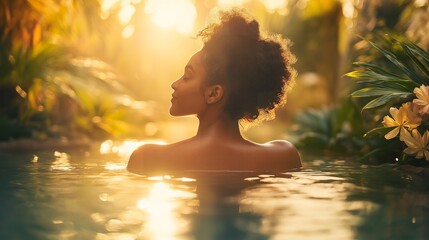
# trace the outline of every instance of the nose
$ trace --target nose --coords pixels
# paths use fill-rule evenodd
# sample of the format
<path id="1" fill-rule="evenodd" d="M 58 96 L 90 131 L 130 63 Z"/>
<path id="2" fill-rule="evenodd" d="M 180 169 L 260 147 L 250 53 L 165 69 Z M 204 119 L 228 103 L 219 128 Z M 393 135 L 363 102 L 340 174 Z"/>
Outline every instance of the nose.
<path id="1" fill-rule="evenodd" d="M 171 88 L 174 90 L 176 90 L 178 86 L 178 83 L 180 79 L 179 79 L 175 81 L 171 84 Z"/>

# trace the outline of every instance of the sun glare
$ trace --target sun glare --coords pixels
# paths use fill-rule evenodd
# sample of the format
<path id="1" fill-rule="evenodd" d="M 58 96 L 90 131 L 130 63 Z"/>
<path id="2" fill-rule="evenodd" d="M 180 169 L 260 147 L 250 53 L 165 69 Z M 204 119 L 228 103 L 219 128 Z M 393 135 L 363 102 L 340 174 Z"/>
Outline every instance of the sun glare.
<path id="1" fill-rule="evenodd" d="M 137 148 L 142 145 L 150 143 L 157 144 L 165 144 L 165 142 L 164 141 L 156 140 L 147 140 L 143 141 L 133 140 L 126 140 L 122 142 L 115 142 L 111 140 L 107 140 L 102 143 L 101 143 L 99 151 L 102 154 L 116 154 L 123 158 L 128 159 L 132 152 Z"/>
<path id="2" fill-rule="evenodd" d="M 170 185 L 163 182 L 156 182 L 146 197 L 140 199 L 136 204 L 137 208 L 141 210 L 147 214 L 147 223 L 142 233 L 141 232 L 142 237 L 148 237 L 155 240 L 174 239 L 182 233 L 188 231 L 189 223 L 186 219 L 180 217 L 180 212 L 189 212 L 190 210 L 186 210 L 190 206 L 184 206 L 183 203 L 187 203 L 195 199 L 196 195 L 190 192 L 176 189 L 172 189 Z"/>
<path id="3" fill-rule="evenodd" d="M 238 6 L 243 4 L 249 1 L 247 0 L 219 0 L 217 1 L 218 5 L 223 6 Z"/>
<path id="4" fill-rule="evenodd" d="M 182 33 L 188 33 L 192 31 L 197 15 L 196 9 L 193 3 L 189 0 L 147 0 L 145 8 L 145 13 L 149 14 L 153 22 L 158 26 L 162 28 L 174 29 Z"/>
<path id="5" fill-rule="evenodd" d="M 282 9 L 286 8 L 287 4 L 287 0 L 261 0 L 261 1 L 267 10 L 270 11 L 282 10 Z"/>
<path id="6" fill-rule="evenodd" d="M 130 21 L 136 10 L 134 6 L 132 5 L 126 5 L 122 7 L 119 12 L 118 15 L 119 20 L 122 25 L 126 25 Z"/>

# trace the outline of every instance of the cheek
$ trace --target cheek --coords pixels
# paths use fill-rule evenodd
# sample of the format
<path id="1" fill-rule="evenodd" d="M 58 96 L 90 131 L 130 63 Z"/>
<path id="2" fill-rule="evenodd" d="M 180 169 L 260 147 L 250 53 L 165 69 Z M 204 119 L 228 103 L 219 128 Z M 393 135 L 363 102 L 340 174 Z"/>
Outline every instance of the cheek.
<path id="1" fill-rule="evenodd" d="M 189 94 L 185 96 L 181 96 L 181 97 L 172 101 L 171 106 L 169 111 L 172 116 L 180 116 L 200 113 L 205 107 L 205 100 L 203 96 L 198 92 L 198 93 Z"/>

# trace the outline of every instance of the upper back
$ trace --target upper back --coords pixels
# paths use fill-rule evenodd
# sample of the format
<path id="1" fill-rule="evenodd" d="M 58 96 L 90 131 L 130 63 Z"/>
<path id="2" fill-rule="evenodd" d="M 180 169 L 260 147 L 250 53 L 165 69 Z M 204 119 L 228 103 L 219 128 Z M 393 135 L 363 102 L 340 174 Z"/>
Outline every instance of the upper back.
<path id="1" fill-rule="evenodd" d="M 282 140 L 274 141 L 264 144 L 256 144 L 248 141 L 232 143 L 224 142 L 206 142 L 195 139 L 189 139 L 184 141 L 167 145 L 156 145 L 152 144 L 144 145 L 133 152 L 129 162 L 128 169 L 132 171 L 157 172 L 164 172 L 180 170 L 216 170 L 237 171 L 241 170 L 252 171 L 281 171 L 301 167 L 301 160 L 298 152 L 291 143 Z"/>

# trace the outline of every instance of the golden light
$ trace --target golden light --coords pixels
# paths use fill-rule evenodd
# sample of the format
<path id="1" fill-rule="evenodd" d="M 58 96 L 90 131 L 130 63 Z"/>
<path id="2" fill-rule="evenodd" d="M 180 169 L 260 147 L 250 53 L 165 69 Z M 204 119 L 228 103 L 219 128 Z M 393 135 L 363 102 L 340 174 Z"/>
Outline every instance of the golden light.
<path id="1" fill-rule="evenodd" d="M 345 19 L 344 22 L 345 25 L 348 30 L 352 30 L 353 28 L 354 23 L 357 16 L 357 12 L 354 5 L 354 1 L 352 0 L 347 0 L 343 2 L 342 7 L 342 12 Z M 342 44 L 345 46 L 347 45 Z M 345 51 L 344 49 L 343 51 Z"/>
<path id="2" fill-rule="evenodd" d="M 176 237 L 182 233 L 187 231 L 189 227 L 187 221 L 179 217 L 177 213 L 178 210 L 182 211 L 184 206 L 180 205 L 183 199 L 185 203 L 193 199 L 197 196 L 190 192 L 174 189 L 173 190 L 169 184 L 162 182 L 156 182 L 147 196 L 139 200 L 136 204 L 137 208 L 147 213 L 147 223 L 141 235 L 143 237 L 150 237 L 150 239 L 158 240 L 169 239 L 176 239 Z"/>
<path id="3" fill-rule="evenodd" d="M 285 0 L 261 0 L 262 3 L 268 11 L 272 11 L 281 10 L 287 7 L 287 1 Z"/>
<path id="4" fill-rule="evenodd" d="M 133 25 L 129 25 L 125 27 L 122 31 L 122 37 L 125 39 L 129 38 L 133 35 L 135 31 L 135 27 Z"/>
<path id="5" fill-rule="evenodd" d="M 99 150 L 101 154 L 107 154 L 111 152 L 111 149 L 113 145 L 113 141 L 111 140 L 107 140 L 103 142 L 100 146 L 100 150 Z"/>
<path id="6" fill-rule="evenodd" d="M 106 20 L 109 16 L 111 10 L 118 7 L 120 8 L 118 15 L 119 20 L 121 24 L 125 25 L 128 23 L 135 12 L 136 8 L 132 5 L 138 4 L 141 0 L 102 0 L 101 3 L 101 17 Z"/>
<path id="7" fill-rule="evenodd" d="M 109 13 L 110 9 L 118 3 L 118 0 L 103 0 L 101 3 L 101 8 L 102 16 L 103 18 L 107 18 L 109 15 Z"/>
<path id="8" fill-rule="evenodd" d="M 188 33 L 192 31 L 197 15 L 196 9 L 193 3 L 189 0 L 146 0 L 145 12 L 151 16 L 152 21 L 158 26 L 162 28 L 174 29 L 179 32 L 184 33 Z"/>
<path id="9" fill-rule="evenodd" d="M 152 122 L 148 122 L 150 123 L 146 123 L 144 128 L 146 133 L 148 136 L 152 136 L 156 134 L 158 132 L 158 128 L 156 124 Z"/>
<path id="10" fill-rule="evenodd" d="M 128 159 L 129 157 L 135 149 L 142 145 L 151 143 L 154 144 L 167 144 L 163 141 L 153 140 L 142 141 L 134 140 L 126 140 L 122 142 L 115 143 L 111 140 L 107 140 L 102 143 L 101 143 L 99 151 L 102 154 L 116 154 L 123 158 Z"/>
<path id="11" fill-rule="evenodd" d="M 104 167 L 107 170 L 115 171 L 118 170 L 122 170 L 126 169 L 126 164 L 120 163 L 113 163 L 109 162 L 105 164 Z"/>
<path id="12" fill-rule="evenodd" d="M 249 1 L 247 0 L 219 0 L 217 1 L 218 5 L 223 6 L 238 6 L 246 3 L 247 2 Z"/>
<path id="13" fill-rule="evenodd" d="M 422 7 L 426 4 L 428 4 L 428 1 L 426 0 L 415 0 L 414 4 L 416 8 L 417 7 Z"/>
<path id="14" fill-rule="evenodd" d="M 135 12 L 135 7 L 132 5 L 123 5 L 118 14 L 118 17 L 121 24 L 124 25 L 128 24 L 128 23 L 131 19 Z"/>
<path id="15" fill-rule="evenodd" d="M 71 166 L 70 161 L 70 157 L 67 153 L 56 151 L 54 153 L 55 159 L 51 165 L 51 167 L 50 165 L 51 170 L 70 171 L 74 169 L 75 168 Z"/>
<path id="16" fill-rule="evenodd" d="M 352 1 L 348 1 L 344 2 L 342 6 L 342 10 L 344 17 L 349 18 L 351 18 L 355 17 L 356 13 L 355 15 L 355 9 Z"/>

